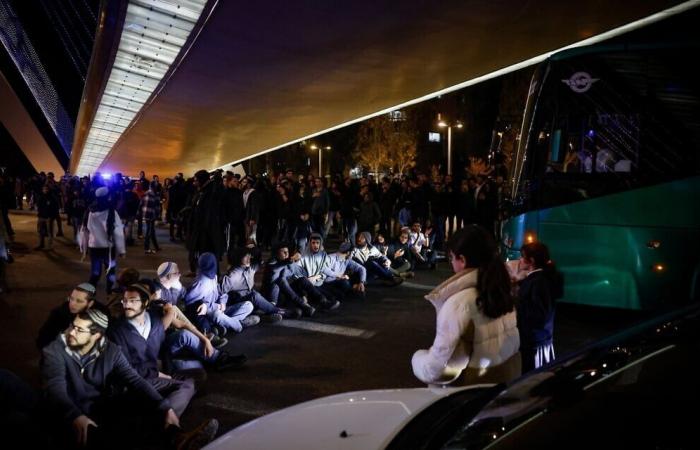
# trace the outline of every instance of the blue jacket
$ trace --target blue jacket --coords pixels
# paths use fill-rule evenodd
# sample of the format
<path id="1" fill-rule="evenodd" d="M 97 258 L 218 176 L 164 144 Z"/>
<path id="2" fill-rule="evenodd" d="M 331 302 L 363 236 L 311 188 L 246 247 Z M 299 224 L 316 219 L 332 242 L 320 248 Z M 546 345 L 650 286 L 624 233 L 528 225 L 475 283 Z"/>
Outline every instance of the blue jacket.
<path id="1" fill-rule="evenodd" d="M 108 330 L 108 336 L 113 342 L 121 347 L 122 351 L 129 362 L 142 377 L 148 379 L 153 378 L 157 378 L 159 373 L 158 366 L 158 359 L 161 347 L 165 339 L 165 330 L 162 323 L 161 318 L 158 314 L 152 311 L 146 311 L 145 314 L 149 314 L 151 325 L 150 331 L 147 339 L 144 339 L 125 317 L 120 318 L 111 325 Z"/>
<path id="2" fill-rule="evenodd" d="M 56 339 L 42 350 L 42 385 L 50 407 L 63 420 L 69 423 L 81 415 L 90 415 L 94 404 L 102 397 L 108 396 L 114 386 L 118 385 L 127 387 L 149 401 L 156 408 L 164 412 L 171 408 L 169 401 L 161 396 L 154 387 L 140 376 L 129 363 L 118 345 L 103 339 L 96 345 L 91 357 L 84 361 L 78 358 L 67 348 L 64 335 L 59 335 Z"/>
<path id="3" fill-rule="evenodd" d="M 259 265 L 252 265 L 247 267 L 239 266 L 232 269 L 222 279 L 220 286 L 220 292 L 227 294 L 233 291 L 234 292 L 241 296 L 247 295 L 249 293 L 254 290 L 255 284 L 254 277 Z"/>
<path id="4" fill-rule="evenodd" d="M 346 259 L 342 257 L 337 253 L 328 255 L 328 263 L 323 270 L 325 277 L 324 282 L 332 282 L 346 274 L 359 274 L 360 280 L 363 284 L 366 282 L 366 268 L 351 259 Z"/>
<path id="5" fill-rule="evenodd" d="M 200 302 L 206 304 L 208 310 L 212 310 L 212 306 L 217 302 L 226 306 L 229 297 L 224 293 L 220 292 L 217 280 L 217 264 L 216 257 L 211 253 L 205 253 L 199 256 L 197 277 L 186 293 L 185 298 L 185 306 L 191 306 Z"/>

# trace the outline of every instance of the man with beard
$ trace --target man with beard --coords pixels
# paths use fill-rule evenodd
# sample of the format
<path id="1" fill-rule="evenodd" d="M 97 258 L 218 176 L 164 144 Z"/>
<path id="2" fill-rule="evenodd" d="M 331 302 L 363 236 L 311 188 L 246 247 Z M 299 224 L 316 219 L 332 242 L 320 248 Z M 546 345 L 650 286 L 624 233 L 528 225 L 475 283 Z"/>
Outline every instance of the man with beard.
<path id="1" fill-rule="evenodd" d="M 308 248 L 301 256 L 297 264 L 301 267 L 303 276 L 307 279 L 311 287 L 323 294 L 316 296 L 310 296 L 312 301 L 318 299 L 318 305 L 323 309 L 332 310 L 338 308 L 341 302 L 336 299 L 330 299 L 326 298 L 326 293 L 322 287 L 326 276 L 324 272 L 328 266 L 329 262 L 328 256 L 322 247 L 323 237 L 318 233 L 312 233 L 310 237 Z"/>
<path id="2" fill-rule="evenodd" d="M 88 446 L 96 448 L 113 448 L 118 446 L 120 441 L 135 438 L 132 434 L 123 432 L 122 421 L 138 413 L 150 419 L 156 419 L 165 425 L 164 440 L 179 444 L 180 449 L 208 443 L 214 436 L 219 425 L 216 420 L 208 421 L 189 434 L 182 433 L 179 423 L 179 419 L 169 402 L 165 399 L 131 367 L 118 346 L 110 342 L 104 337 L 108 324 L 108 317 L 98 310 L 88 309 L 75 317 L 65 334 L 60 335 L 50 344 L 43 349 L 42 368 L 42 378 L 46 401 L 52 418 L 59 421 L 56 425 L 59 436 L 68 445 Z M 132 396 L 114 396 L 115 386 L 126 386 Z M 71 428 L 73 432 L 72 440 L 70 434 Z"/>
<path id="3" fill-rule="evenodd" d="M 351 255 L 352 259 L 363 266 L 364 266 L 370 276 L 381 279 L 387 286 L 393 286 L 403 283 L 403 278 L 393 275 L 389 269 L 391 265 L 391 261 L 380 253 L 375 247 L 371 245 L 371 234 L 368 232 L 360 232 L 356 238 L 356 246 Z"/>
<path id="4" fill-rule="evenodd" d="M 167 397 L 178 416 L 182 414 L 195 392 L 193 379 L 176 379 L 159 371 L 158 366 L 159 355 L 164 355 L 168 358 L 178 357 L 185 354 L 191 358 L 196 358 L 220 371 L 242 365 L 247 358 L 243 355 L 233 357 L 226 353 L 215 350 L 209 340 L 188 321 L 178 318 L 178 308 L 166 303 L 160 308 L 149 308 L 153 294 L 145 283 L 136 283 L 126 288 L 123 299 L 124 317 L 113 323 L 109 330 L 109 338 L 123 349 L 124 354 L 136 371 L 157 389 L 163 396 Z M 177 331 L 165 334 L 171 326 Z"/>
<path id="5" fill-rule="evenodd" d="M 58 337 L 57 336 L 65 331 L 71 323 L 77 314 L 84 312 L 89 308 L 95 307 L 105 313 L 107 313 L 106 307 L 95 300 L 96 290 L 94 286 L 88 283 L 81 283 L 73 289 L 71 293 L 68 297 L 62 304 L 51 311 L 47 320 L 40 329 L 36 343 L 39 351 Z"/>

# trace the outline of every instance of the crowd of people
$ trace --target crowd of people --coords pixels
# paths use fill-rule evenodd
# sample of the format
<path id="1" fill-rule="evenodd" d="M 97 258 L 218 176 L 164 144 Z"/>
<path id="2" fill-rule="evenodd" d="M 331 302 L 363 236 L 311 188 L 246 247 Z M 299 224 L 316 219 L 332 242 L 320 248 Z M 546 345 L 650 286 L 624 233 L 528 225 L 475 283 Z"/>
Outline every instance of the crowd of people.
<path id="1" fill-rule="evenodd" d="M 141 411 L 150 430 L 161 430 L 157 438 L 181 448 L 197 448 L 215 435 L 218 422 L 211 418 L 186 434 L 178 423 L 197 388 L 195 380 L 208 370 L 229 371 L 246 363 L 245 355 L 231 355 L 224 349 L 230 337 L 260 323 L 307 317 L 337 309 L 348 297 L 364 298 L 368 283 L 394 287 L 421 270 L 434 270 L 440 255 L 446 256 L 456 274 L 426 296 L 437 310 L 437 332 L 433 347 L 415 353 L 412 367 L 417 378 L 429 384 L 495 382 L 512 380 L 522 369 L 533 369 L 554 359 L 552 336 L 555 299 L 561 296 L 562 280 L 550 260 L 547 247 L 539 243 L 524 245 L 518 271 L 509 272 L 499 255 L 492 237 L 502 179 L 479 176 L 455 184 L 449 175 L 433 181 L 421 173 L 411 178 L 336 178 L 297 177 L 292 170 L 278 176 L 241 177 L 231 172 L 200 170 L 187 180 L 181 173 L 161 184 L 158 175 L 130 179 L 119 174 L 78 177 L 39 174 L 27 183 L 2 181 L 4 186 L 14 185 L 14 208 L 28 207 L 37 211 L 38 251 L 51 249 L 54 236 L 62 235 L 62 211 L 73 230 L 73 242 L 91 262 L 89 279 L 75 287 L 62 305 L 53 310 L 38 334 L 44 395 L 41 412 L 59 418 L 52 435 L 61 445 L 113 446 L 125 411 Z M 185 275 L 173 260 L 159 263 L 154 280 L 143 277 L 135 268 L 118 269 L 118 259 L 141 240 L 147 256 L 161 251 L 155 231 L 158 223 L 167 224 L 171 241 L 185 243 L 189 273 Z M 3 217 L 0 221 L 0 268 L 8 261 L 12 230 L 6 211 L 9 197 L 3 196 Z M 97 301 L 97 290 L 104 271 L 106 302 Z M 327 251 L 324 245 L 331 235 L 336 251 Z"/>

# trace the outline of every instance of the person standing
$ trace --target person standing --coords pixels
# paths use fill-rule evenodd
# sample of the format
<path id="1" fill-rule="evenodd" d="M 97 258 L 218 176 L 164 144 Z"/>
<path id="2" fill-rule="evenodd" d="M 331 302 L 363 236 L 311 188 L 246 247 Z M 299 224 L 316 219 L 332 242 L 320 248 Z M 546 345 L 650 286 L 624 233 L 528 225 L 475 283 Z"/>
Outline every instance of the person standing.
<path id="1" fill-rule="evenodd" d="M 48 249 L 51 250 L 54 236 L 54 228 L 55 218 L 59 210 L 59 203 L 51 192 L 48 185 L 42 186 L 42 192 L 37 201 L 37 229 L 39 236 L 39 243 L 35 250 L 41 250 L 45 248 L 45 240 L 48 236 Z"/>
<path id="2" fill-rule="evenodd" d="M 83 237 L 81 241 L 81 251 L 85 253 L 89 252 L 91 261 L 91 273 L 89 283 L 96 287 L 104 269 L 106 280 L 106 291 L 109 296 L 112 291 L 112 286 L 116 280 L 117 256 L 124 257 L 126 253 L 123 227 L 119 215 L 110 203 L 108 187 L 99 187 L 95 193 L 95 201 L 90 205 L 86 222 L 83 228 Z"/>
<path id="3" fill-rule="evenodd" d="M 433 344 L 428 350 L 419 350 L 413 355 L 412 364 L 414 375 L 423 382 L 432 385 L 458 384 L 463 385 L 508 382 L 521 374 L 520 345 L 514 299 L 511 295 L 509 275 L 497 252 L 497 247 L 489 232 L 478 226 L 470 225 L 455 233 L 448 242 L 449 258 L 455 274 L 424 297 L 435 306 L 437 315 L 436 334 Z"/>
<path id="4" fill-rule="evenodd" d="M 520 348 L 523 372 L 528 372 L 549 363 L 555 359 L 553 343 L 553 330 L 555 311 L 555 300 L 563 296 L 563 278 L 551 260 L 547 246 L 539 242 L 532 242 L 522 246 L 519 268 L 526 273 L 526 277 L 519 282 L 517 314 L 518 326 L 520 334 Z"/>
<path id="5" fill-rule="evenodd" d="M 145 254 L 152 254 L 160 250 L 156 237 L 155 223 L 161 216 L 161 200 L 157 192 L 160 186 L 156 181 L 152 181 L 148 187 L 147 191 L 141 199 L 140 204 L 140 214 L 146 225 L 146 232 L 144 242 L 144 246 Z M 154 250 L 150 249 L 151 241 L 153 244 Z"/>

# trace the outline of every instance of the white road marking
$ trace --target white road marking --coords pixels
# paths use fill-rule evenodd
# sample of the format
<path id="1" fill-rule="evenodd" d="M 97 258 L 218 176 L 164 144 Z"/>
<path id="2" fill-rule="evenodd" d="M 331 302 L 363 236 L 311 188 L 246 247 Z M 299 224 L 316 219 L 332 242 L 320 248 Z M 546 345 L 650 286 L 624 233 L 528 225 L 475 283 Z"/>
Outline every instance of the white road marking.
<path id="1" fill-rule="evenodd" d="M 280 322 L 278 326 L 281 326 L 325 333 L 353 337 L 359 337 L 364 339 L 368 339 L 374 336 L 376 332 L 356 328 L 310 322 L 290 319 L 287 319 Z"/>
<path id="2" fill-rule="evenodd" d="M 268 414 L 275 411 L 280 408 L 275 408 L 262 405 L 257 401 L 247 401 L 237 398 L 219 394 L 214 395 L 208 395 L 201 399 L 205 405 L 216 408 L 236 413 L 253 416 L 260 416 Z"/>
<path id="3" fill-rule="evenodd" d="M 425 290 L 432 290 L 436 287 L 435 286 L 431 285 L 420 284 L 411 282 L 403 282 L 400 286 L 405 286 L 411 288 Z"/>

